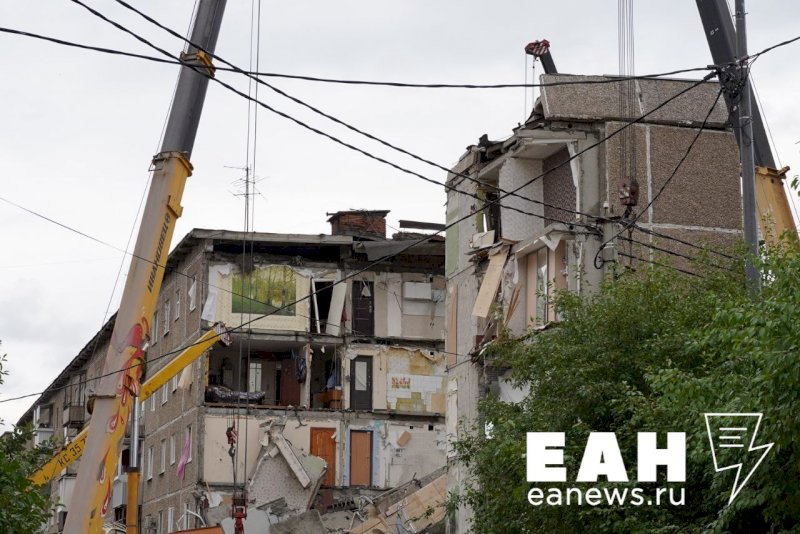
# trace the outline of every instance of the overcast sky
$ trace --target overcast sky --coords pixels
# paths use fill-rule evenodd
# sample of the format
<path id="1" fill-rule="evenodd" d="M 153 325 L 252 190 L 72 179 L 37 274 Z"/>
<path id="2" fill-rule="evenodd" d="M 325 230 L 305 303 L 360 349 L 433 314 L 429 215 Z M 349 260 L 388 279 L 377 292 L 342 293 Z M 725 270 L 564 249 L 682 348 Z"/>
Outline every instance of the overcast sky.
<path id="1" fill-rule="evenodd" d="M 177 77 L 178 67 L 72 49 L 0 33 L 0 73 L 0 195 L 115 246 L 126 247 Z M 522 83 L 525 78 L 524 44 L 547 37 L 560 73 L 617 74 L 617 2 L 612 0 L 512 1 L 313 1 L 279 2 L 262 1 L 260 70 L 340 78 L 451 83 Z M 43 390 L 87 342 L 118 303 L 121 282 L 112 296 L 122 254 L 0 201 L 0 353 L 7 353 L 10 375 L 0 390 L 0 399 Z M 367 159 L 263 110 L 259 115 L 255 173 L 259 181 L 254 217 L 258 232 L 327 233 L 326 212 L 355 208 L 391 210 L 388 223 L 396 228 L 398 218 L 444 222 L 444 190 Z M 528 113 L 523 89 L 485 90 L 376 88 L 277 80 L 272 84 L 360 128 L 443 165 L 449 166 L 482 134 L 504 139 Z M 243 99 L 211 83 L 192 158 L 195 173 L 188 182 L 173 245 L 193 227 L 243 229 L 243 200 L 235 194 L 246 163 L 247 104 Z M 711 59 L 694 1 L 658 2 L 634 1 L 636 74 L 647 74 L 710 64 Z M 67 0 L 1 0 L 0 25 L 95 45 L 155 55 L 151 50 Z M 782 164 L 800 170 L 800 113 L 797 100 L 799 42 L 766 55 L 756 62 L 753 74 Z M 751 53 L 800 33 L 800 1 L 750 1 L 748 16 L 749 49 Z M 259 97 L 271 105 L 368 150 L 440 181 L 444 173 L 358 137 L 261 87 Z M 229 0 L 217 49 L 219 55 L 244 68 L 250 62 L 251 1 Z M 85 0 L 94 7 L 170 51 L 179 52 L 183 44 L 111 1 Z M 183 34 L 188 27 L 193 1 L 133 1 L 141 9 Z M 12 424 L 36 398 L 0 404 L 0 418 Z M 247 91 L 247 83 L 230 72 L 218 77 Z"/>

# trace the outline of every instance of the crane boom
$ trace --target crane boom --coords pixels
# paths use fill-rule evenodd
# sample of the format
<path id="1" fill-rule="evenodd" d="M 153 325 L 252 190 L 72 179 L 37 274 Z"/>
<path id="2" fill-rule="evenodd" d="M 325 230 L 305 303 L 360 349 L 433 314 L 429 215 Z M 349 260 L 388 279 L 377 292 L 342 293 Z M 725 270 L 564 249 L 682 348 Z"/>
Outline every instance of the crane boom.
<path id="1" fill-rule="evenodd" d="M 226 0 L 199 0 L 191 38 L 201 49 L 190 46 L 182 56 L 185 65 L 181 67 L 174 99 L 160 153 L 154 157 L 151 184 L 120 305 L 100 380 L 94 398 L 93 422 L 88 433 L 64 531 L 68 534 L 80 534 L 101 532 L 106 511 L 110 502 L 113 475 L 132 409 L 141 388 L 142 364 L 145 358 L 144 347 L 149 336 L 151 322 L 164 274 L 164 266 L 177 220 L 183 210 L 180 203 L 186 181 L 192 170 L 190 158 L 210 76 L 214 70 L 207 52 L 214 53 Z"/>
<path id="2" fill-rule="evenodd" d="M 758 222 L 761 227 L 763 237 L 770 243 L 777 243 L 782 233 L 786 231 L 795 232 L 796 228 L 784 187 L 785 176 L 789 168 L 777 169 L 760 109 L 757 102 L 751 100 L 753 151 L 755 166 L 755 191 Z M 696 0 L 698 9 L 714 64 L 721 66 L 732 64 L 736 59 L 736 32 L 728 5 L 727 0 Z M 724 94 L 728 108 L 731 112 L 733 124 L 739 125 L 739 107 L 726 90 Z M 742 135 L 741 128 L 737 127 L 733 129 L 738 142 Z M 750 86 L 752 95 L 752 82 L 747 78 L 746 83 Z"/>

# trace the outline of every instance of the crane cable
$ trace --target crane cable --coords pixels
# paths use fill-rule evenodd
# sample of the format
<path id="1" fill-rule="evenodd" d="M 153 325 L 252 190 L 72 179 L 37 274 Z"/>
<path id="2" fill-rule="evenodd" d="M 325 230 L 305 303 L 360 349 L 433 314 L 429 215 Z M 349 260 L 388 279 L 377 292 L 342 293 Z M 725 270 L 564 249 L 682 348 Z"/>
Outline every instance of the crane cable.
<path id="1" fill-rule="evenodd" d="M 619 145 L 619 171 L 620 203 L 625 207 L 623 218 L 628 218 L 638 202 L 638 193 L 639 185 L 636 176 L 636 146 L 634 129 L 628 129 L 622 135 Z M 632 0 L 618 0 L 618 65 L 620 77 L 624 77 L 634 70 L 633 31 L 633 9 Z M 632 79 L 621 83 L 618 87 L 618 96 L 619 116 L 624 120 L 630 120 L 636 112 L 635 105 L 635 83 Z M 629 241 L 628 262 L 631 268 L 635 257 L 633 253 L 632 242 Z"/>

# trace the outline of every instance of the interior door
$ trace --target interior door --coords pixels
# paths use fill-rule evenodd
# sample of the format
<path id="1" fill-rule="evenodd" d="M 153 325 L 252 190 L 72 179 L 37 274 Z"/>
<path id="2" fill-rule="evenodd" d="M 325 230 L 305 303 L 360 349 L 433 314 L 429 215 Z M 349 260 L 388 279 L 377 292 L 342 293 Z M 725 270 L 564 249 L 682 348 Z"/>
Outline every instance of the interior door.
<path id="1" fill-rule="evenodd" d="M 280 389 L 279 404 L 282 406 L 300 406 L 300 384 L 296 379 L 295 364 L 292 359 L 285 359 L 281 361 Z"/>
<path id="2" fill-rule="evenodd" d="M 334 428 L 318 428 L 312 427 L 310 430 L 310 454 L 324 459 L 327 463 L 327 470 L 323 484 L 325 486 L 335 486 L 336 456 L 336 443 L 333 437 L 335 432 Z"/>
<path id="3" fill-rule="evenodd" d="M 359 356 L 351 361 L 350 374 L 350 408 L 354 410 L 372 410 L 372 357 L 368 356 Z"/>
<path id="4" fill-rule="evenodd" d="M 352 430 L 350 434 L 350 485 L 369 487 L 372 485 L 371 475 L 372 471 L 372 431 Z"/>
<path id="5" fill-rule="evenodd" d="M 374 287 L 372 282 L 356 281 L 352 283 L 353 313 L 352 328 L 354 336 L 365 336 L 369 337 L 374 336 Z"/>

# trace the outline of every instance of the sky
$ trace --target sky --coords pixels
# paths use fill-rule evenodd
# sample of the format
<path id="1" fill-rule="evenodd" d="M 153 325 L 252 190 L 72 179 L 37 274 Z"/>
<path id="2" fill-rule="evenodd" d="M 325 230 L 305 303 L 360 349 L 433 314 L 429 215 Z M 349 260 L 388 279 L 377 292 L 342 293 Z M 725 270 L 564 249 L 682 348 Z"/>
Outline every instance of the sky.
<path id="1" fill-rule="evenodd" d="M 0 73 L 0 193 L 2 197 L 123 250 L 133 230 L 177 77 L 178 67 L 64 47 L 0 33 Z M 522 48 L 530 41 L 548 38 L 559 73 L 618 74 L 617 2 L 611 0 L 511 1 L 460 0 L 379 2 L 364 0 L 281 2 L 261 0 L 259 70 L 324 77 L 430 83 L 521 83 L 532 76 Z M 0 201 L 0 354 L 8 354 L 6 383 L 0 386 L 0 418 L 8 429 L 36 398 L 7 402 L 1 400 L 43 390 L 90 339 L 117 306 L 129 260 L 120 252 Z M 329 233 L 326 213 L 349 209 L 389 209 L 388 225 L 397 229 L 399 219 L 445 222 L 444 190 L 364 157 L 261 109 L 257 118 L 254 177 L 258 181 L 252 220 L 257 232 Z M 530 113 L 531 95 L 523 89 L 484 90 L 383 88 L 269 79 L 274 86 L 368 132 L 449 168 L 484 132 L 491 139 L 505 138 Z M 240 181 L 248 161 L 248 106 L 245 100 L 211 83 L 192 156 L 194 171 L 187 184 L 173 246 L 192 228 L 244 229 L 244 206 Z M 649 74 L 707 65 L 712 62 L 695 2 L 634 1 L 636 74 Z M 0 4 L 0 25 L 93 45 L 155 55 L 153 51 L 68 0 L 3 0 Z M 800 171 L 800 111 L 796 97 L 800 77 L 796 61 L 800 42 L 763 55 L 751 72 L 782 164 Z M 748 45 L 751 53 L 799 34 L 800 2 L 781 0 L 750 2 L 748 8 Z M 261 87 L 257 96 L 270 105 L 375 154 L 443 182 L 445 173 L 356 135 Z M 216 52 L 241 68 L 256 63 L 251 48 L 252 1 L 229 0 Z M 180 52 L 182 43 L 110 0 L 85 2 L 169 51 Z M 134 5 L 183 35 L 189 26 L 193 1 L 131 0 Z M 247 81 L 237 74 L 219 72 L 218 77 L 247 93 Z"/>

